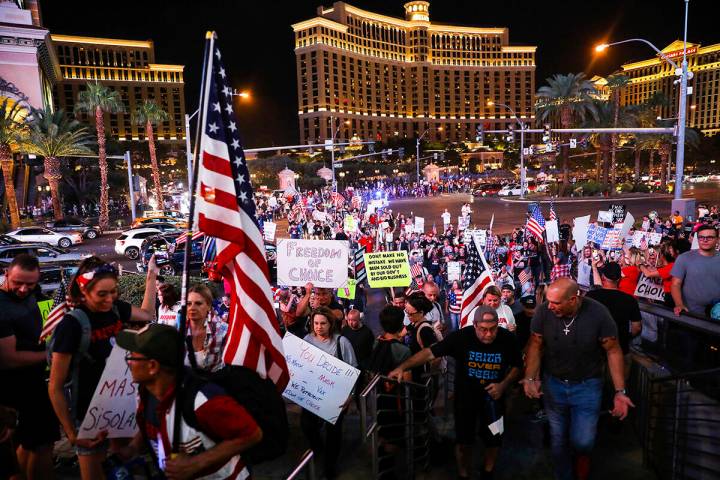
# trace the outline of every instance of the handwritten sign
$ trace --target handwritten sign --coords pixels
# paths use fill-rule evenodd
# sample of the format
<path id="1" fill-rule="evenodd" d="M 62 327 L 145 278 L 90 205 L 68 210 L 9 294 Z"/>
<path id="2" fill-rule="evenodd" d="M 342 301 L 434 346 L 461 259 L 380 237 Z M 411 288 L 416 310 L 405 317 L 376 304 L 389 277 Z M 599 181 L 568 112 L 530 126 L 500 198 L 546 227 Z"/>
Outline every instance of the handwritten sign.
<path id="1" fill-rule="evenodd" d="M 662 235 L 660 233 L 652 232 L 634 231 L 632 238 L 632 245 L 638 248 L 645 249 L 649 246 L 654 245 L 658 245 L 662 239 Z"/>
<path id="2" fill-rule="evenodd" d="M 357 223 L 355 219 L 352 215 L 346 215 L 344 219 L 344 228 L 345 232 L 350 233 L 355 233 L 357 230 Z"/>
<path id="3" fill-rule="evenodd" d="M 465 230 L 463 237 L 463 243 L 468 244 L 471 238 L 475 238 L 477 244 L 483 247 L 486 246 L 487 234 L 486 230 L 480 229 L 474 230 Z"/>
<path id="4" fill-rule="evenodd" d="M 365 254 L 365 263 L 368 274 L 368 282 L 371 288 L 402 287 L 406 287 L 410 285 L 411 281 L 410 271 L 407 253 L 405 250 L 397 251 L 380 252 Z"/>
<path id="5" fill-rule="evenodd" d="M 576 217 L 574 220 L 574 224 L 572 232 L 573 237 L 576 243 L 578 248 L 583 247 L 587 242 L 587 237 L 590 215 L 580 217 Z"/>
<path id="6" fill-rule="evenodd" d="M 357 281 L 354 279 L 348 279 L 347 286 L 343 288 L 339 288 L 337 291 L 338 298 L 343 298 L 351 300 L 354 300 L 356 295 L 356 287 Z"/>
<path id="7" fill-rule="evenodd" d="M 125 360 L 125 350 L 115 344 L 108 358 L 100 381 L 97 385 L 85 417 L 78 432 L 78 439 L 93 439 L 100 431 L 108 430 L 108 438 L 132 438 L 137 431 L 136 416 L 137 402 L 137 389 Z"/>
<path id="8" fill-rule="evenodd" d="M 470 217 L 468 216 L 458 216 L 458 229 L 461 230 L 465 230 L 469 227 L 470 223 Z"/>
<path id="9" fill-rule="evenodd" d="M 453 262 L 447 262 L 447 267 L 448 281 L 460 280 L 461 272 L 461 267 L 459 262 L 451 261 Z"/>
<path id="10" fill-rule="evenodd" d="M 42 321 L 43 327 L 47 319 L 49 314 L 53 307 L 54 301 L 52 300 L 48 300 L 38 301 L 37 304 L 41 314 Z"/>
<path id="11" fill-rule="evenodd" d="M 664 294 L 662 280 L 658 278 L 650 278 L 641 273 L 634 293 L 636 297 L 641 297 L 660 301 L 664 301 Z"/>
<path id="12" fill-rule="evenodd" d="M 622 204 L 611 204 L 609 208 L 609 213 L 610 211 L 614 219 L 610 220 L 614 223 L 622 223 L 625 219 L 627 208 L 626 210 L 626 205 Z"/>
<path id="13" fill-rule="evenodd" d="M 559 233 L 558 224 L 557 220 L 546 220 L 546 232 L 547 242 L 550 243 L 555 242 L 559 242 L 560 238 Z"/>
<path id="14" fill-rule="evenodd" d="M 425 222 L 424 217 L 415 217 L 415 222 L 414 229 L 416 233 L 424 233 L 425 229 Z"/>
<path id="15" fill-rule="evenodd" d="M 316 287 L 329 288 L 338 288 L 343 287 L 347 284 L 348 274 L 347 270 L 348 260 L 348 242 L 335 240 L 316 240 L 280 239 L 277 248 L 277 266 L 278 284 L 290 286 L 303 286 L 308 282 L 312 282 Z"/>
<path id="16" fill-rule="evenodd" d="M 613 212 L 600 210 L 598 213 L 597 221 L 600 223 L 612 223 L 613 221 Z"/>
<path id="17" fill-rule="evenodd" d="M 269 242 L 274 242 L 276 233 L 277 225 L 273 222 L 265 222 L 263 225 L 264 235 L 264 239 Z"/>
<path id="18" fill-rule="evenodd" d="M 282 396 L 332 424 L 335 424 L 342 410 L 342 406 L 347 399 L 360 373 L 357 369 L 331 355 L 326 353 L 309 343 L 287 332 L 283 340 L 283 347 L 290 376 L 290 380 Z"/>

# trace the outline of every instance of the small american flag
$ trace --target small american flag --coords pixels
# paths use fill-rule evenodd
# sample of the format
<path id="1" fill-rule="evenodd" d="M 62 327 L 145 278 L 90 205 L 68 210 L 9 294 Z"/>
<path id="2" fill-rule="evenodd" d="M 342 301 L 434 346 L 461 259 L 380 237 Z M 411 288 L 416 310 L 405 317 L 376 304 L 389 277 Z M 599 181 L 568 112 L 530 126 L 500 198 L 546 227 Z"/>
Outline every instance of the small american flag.
<path id="1" fill-rule="evenodd" d="M 338 209 L 342 208 L 345 202 L 345 199 L 341 193 L 337 192 L 332 192 L 331 195 L 331 201 L 333 206 L 337 209 Z"/>
<path id="2" fill-rule="evenodd" d="M 352 197 L 352 205 L 353 209 L 360 209 L 362 204 L 362 198 L 358 195 L 356 195 Z"/>
<path id="3" fill-rule="evenodd" d="M 530 215 L 527 222 L 526 228 L 542 243 L 543 241 L 543 233 L 545 229 L 545 220 L 540 211 L 539 205 L 537 203 L 532 205 Z"/>
<path id="4" fill-rule="evenodd" d="M 555 209 L 554 204 L 551 200 L 550 206 L 549 217 L 550 220 L 557 220 L 557 215 Z"/>
<path id="5" fill-rule="evenodd" d="M 471 238 L 467 246 L 467 258 L 465 267 L 463 285 L 464 292 L 462 302 L 460 318 L 460 328 L 467 326 L 471 320 L 470 315 L 477 306 L 481 304 L 482 299 L 482 295 L 486 287 L 494 283 L 489 268 L 479 247 L 475 238 Z"/>
<path id="6" fill-rule="evenodd" d="M 230 305 L 226 343 L 223 354 L 223 361 L 229 365 L 240 365 L 257 371 L 260 376 L 271 379 L 281 392 L 290 380 L 277 319 L 272 300 L 272 295 L 262 233 L 259 229 L 249 171 L 241 144 L 232 104 L 232 90 L 228 82 L 230 78 L 221 62 L 221 53 L 215 43 L 215 33 L 208 35 L 208 52 L 201 101 L 201 130 L 197 195 L 198 226 L 201 231 L 216 238 L 216 264 L 230 285 Z"/>
<path id="7" fill-rule="evenodd" d="M 184 232 L 179 236 L 178 236 L 175 242 L 176 247 L 177 246 L 182 244 L 186 241 L 188 234 L 188 232 Z M 196 232 L 194 232 L 192 236 L 192 241 L 194 241 L 204 236 L 205 234 L 204 232 L 200 231 Z"/>
<path id="8" fill-rule="evenodd" d="M 423 278 L 425 277 L 424 272 L 423 266 L 420 262 L 416 262 L 411 265 L 410 268 L 412 279 L 414 279 L 419 276 Z"/>
<path id="9" fill-rule="evenodd" d="M 531 274 L 529 269 L 525 269 L 521 270 L 518 276 L 518 279 L 521 284 L 524 284 L 530 281 L 532 278 Z"/>
<path id="10" fill-rule="evenodd" d="M 55 328 L 60 322 L 69 310 L 66 300 L 67 289 L 64 277 L 61 281 L 60 286 L 56 291 L 53 298 L 53 308 L 49 313 L 39 337 L 40 341 L 51 335 Z"/>

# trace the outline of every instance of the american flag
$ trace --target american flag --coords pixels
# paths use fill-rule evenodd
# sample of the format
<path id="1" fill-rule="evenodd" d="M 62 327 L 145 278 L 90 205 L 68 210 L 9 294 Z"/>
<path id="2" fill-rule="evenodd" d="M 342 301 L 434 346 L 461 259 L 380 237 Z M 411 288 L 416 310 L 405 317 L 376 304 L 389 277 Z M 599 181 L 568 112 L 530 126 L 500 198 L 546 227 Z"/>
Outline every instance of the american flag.
<path id="1" fill-rule="evenodd" d="M 464 273 L 464 278 L 462 286 L 464 290 L 461 309 L 460 320 L 460 328 L 467 326 L 471 320 L 470 315 L 477 306 L 481 304 L 482 299 L 482 295 L 486 287 L 494 283 L 489 268 L 479 247 L 475 238 L 471 238 L 467 245 L 467 258 Z"/>
<path id="2" fill-rule="evenodd" d="M 355 209 L 360 209 L 362 204 L 362 198 L 358 195 L 354 195 L 352 198 L 352 208 Z"/>
<path id="3" fill-rule="evenodd" d="M 332 192 L 330 198 L 331 196 L 331 201 L 333 206 L 337 209 L 338 209 L 342 208 L 345 202 L 345 199 L 341 193 L 337 192 Z"/>
<path id="4" fill-rule="evenodd" d="M 524 284 L 530 281 L 532 278 L 531 274 L 529 269 L 525 269 L 521 270 L 518 275 L 518 279 L 520 283 L 520 284 Z"/>
<path id="5" fill-rule="evenodd" d="M 185 232 L 176 238 L 175 243 L 176 246 L 183 244 L 186 240 L 189 232 Z M 204 236 L 206 232 L 199 231 L 198 232 L 194 232 L 192 236 L 192 241 L 194 241 Z"/>
<path id="6" fill-rule="evenodd" d="M 53 298 L 53 308 L 49 313 L 39 337 L 40 341 L 51 335 L 55 328 L 60 322 L 69 310 L 66 300 L 67 289 L 65 279 L 63 278 L 60 283 L 60 287 L 56 291 Z"/>
<path id="7" fill-rule="evenodd" d="M 211 262 L 215 259 L 216 253 L 216 242 L 215 238 L 210 236 L 206 236 L 203 241 L 202 249 L 202 253 L 203 263 L 207 262 Z"/>
<path id="8" fill-rule="evenodd" d="M 550 220 L 557 220 L 557 215 L 555 209 L 554 204 L 551 200 L 550 206 L 549 217 Z"/>
<path id="9" fill-rule="evenodd" d="M 528 217 L 526 228 L 541 242 L 543 241 L 543 233 L 545 229 L 545 220 L 540 211 L 539 203 L 538 205 L 537 203 L 532 205 L 530 215 L 529 219 Z"/>
<path id="10" fill-rule="evenodd" d="M 410 267 L 411 275 L 413 280 L 417 277 L 419 276 L 423 278 L 425 277 L 422 263 L 418 262 L 411 264 Z"/>
<path id="11" fill-rule="evenodd" d="M 292 211 L 295 217 L 295 221 L 299 221 L 303 216 L 304 218 L 304 204 L 301 198 L 298 198 L 292 208 Z"/>
<path id="12" fill-rule="evenodd" d="M 232 89 L 228 83 L 230 77 L 221 62 L 221 53 L 215 44 L 215 34 L 208 39 L 209 47 L 201 104 L 202 115 L 197 197 L 198 226 L 201 231 L 216 238 L 216 260 L 218 267 L 231 286 L 231 301 L 228 321 L 229 327 L 223 357 L 225 364 L 241 365 L 255 370 L 263 377 L 272 379 L 281 392 L 290 380 L 276 316 L 273 306 L 271 289 L 262 233 L 258 226 L 249 172 L 241 144 L 232 105 Z"/>

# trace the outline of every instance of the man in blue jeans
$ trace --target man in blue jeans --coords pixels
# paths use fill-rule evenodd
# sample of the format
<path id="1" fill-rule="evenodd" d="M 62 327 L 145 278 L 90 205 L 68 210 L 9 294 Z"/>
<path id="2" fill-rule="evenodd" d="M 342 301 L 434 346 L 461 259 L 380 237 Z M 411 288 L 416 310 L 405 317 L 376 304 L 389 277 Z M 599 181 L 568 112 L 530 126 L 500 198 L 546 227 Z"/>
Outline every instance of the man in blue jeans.
<path id="1" fill-rule="evenodd" d="M 587 479 L 590 469 L 589 456 L 594 445 L 601 404 L 604 364 L 608 365 L 615 390 L 613 416 L 624 419 L 633 403 L 626 395 L 623 368 L 623 353 L 618 341 L 617 327 L 606 307 L 594 300 L 581 297 L 577 283 L 568 278 L 561 278 L 551 284 L 546 294 L 547 302 L 538 307 L 531 323 L 531 337 L 528 345 L 525 377 L 523 381 L 526 396 L 537 399 L 545 393 L 545 407 L 550 426 L 552 452 L 555 466 L 555 475 L 558 480 Z M 542 359 L 543 379 L 539 378 Z"/>

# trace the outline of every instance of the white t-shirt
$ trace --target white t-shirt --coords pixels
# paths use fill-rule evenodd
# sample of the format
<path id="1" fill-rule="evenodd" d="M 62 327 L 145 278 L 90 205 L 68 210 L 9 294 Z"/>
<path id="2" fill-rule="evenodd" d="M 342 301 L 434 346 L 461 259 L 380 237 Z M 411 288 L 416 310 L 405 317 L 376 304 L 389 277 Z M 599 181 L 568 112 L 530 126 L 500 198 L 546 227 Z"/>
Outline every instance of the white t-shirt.
<path id="1" fill-rule="evenodd" d="M 443 224 L 446 225 L 450 224 L 451 220 L 451 215 L 449 212 L 445 212 L 441 215 L 443 222 Z"/>
<path id="2" fill-rule="evenodd" d="M 510 307 L 506 305 L 502 304 L 495 310 L 498 316 L 498 325 L 503 328 L 508 329 L 509 325 L 514 325 L 516 324 L 514 316 Z"/>
<path id="3" fill-rule="evenodd" d="M 158 323 L 172 326 L 177 328 L 177 316 L 181 307 L 179 302 L 174 305 L 170 307 L 168 307 L 161 305 L 158 310 Z"/>

